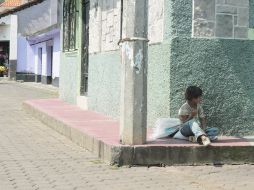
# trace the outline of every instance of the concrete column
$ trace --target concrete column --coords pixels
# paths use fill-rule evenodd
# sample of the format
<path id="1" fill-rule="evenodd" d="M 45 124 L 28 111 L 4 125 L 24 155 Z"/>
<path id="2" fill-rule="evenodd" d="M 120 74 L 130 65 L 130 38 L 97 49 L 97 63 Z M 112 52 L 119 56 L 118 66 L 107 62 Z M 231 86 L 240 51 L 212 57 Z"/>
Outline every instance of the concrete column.
<path id="1" fill-rule="evenodd" d="M 122 45 L 122 71 L 121 82 L 122 80 L 121 89 L 121 107 L 120 130 L 120 138 L 122 143 L 132 145 L 144 144 L 146 141 L 147 113 L 147 52 L 148 42 L 147 38 L 148 12 L 148 0 L 123 0 L 123 37 L 121 45 Z"/>

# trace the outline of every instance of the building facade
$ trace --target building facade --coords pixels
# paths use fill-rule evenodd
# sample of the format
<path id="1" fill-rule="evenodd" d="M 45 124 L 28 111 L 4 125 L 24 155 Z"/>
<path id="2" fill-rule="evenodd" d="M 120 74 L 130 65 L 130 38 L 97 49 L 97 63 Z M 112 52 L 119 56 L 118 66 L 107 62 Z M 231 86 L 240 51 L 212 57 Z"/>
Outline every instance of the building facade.
<path id="1" fill-rule="evenodd" d="M 18 57 L 17 68 L 17 80 L 31 81 L 40 82 L 44 84 L 51 84 L 55 86 L 59 86 L 59 78 L 60 56 L 60 24 L 59 26 L 60 19 L 59 8 L 61 7 L 56 0 L 45 0 L 40 3 L 16 12 L 15 14 L 18 18 L 18 36 L 17 40 L 18 52 L 17 59 Z"/>
<path id="2" fill-rule="evenodd" d="M 149 23 L 148 32 L 150 41 L 148 51 L 148 127 L 152 127 L 157 118 L 164 117 L 176 117 L 180 106 L 184 101 L 184 91 L 188 85 L 199 85 L 204 91 L 204 107 L 208 120 L 208 126 L 220 128 L 223 134 L 240 135 L 253 135 L 252 127 L 254 123 L 253 113 L 254 107 L 254 89 L 253 85 L 254 59 L 254 44 L 253 39 L 254 17 L 254 0 L 149 0 Z M 60 99 L 76 104 L 85 109 L 89 109 L 119 118 L 120 109 L 121 67 L 121 52 L 118 44 L 121 34 L 121 0 L 65 0 L 63 7 L 63 18 L 61 40 L 60 92 Z M 127 28 L 122 28 L 122 37 L 125 37 L 124 32 Z"/>
<path id="3" fill-rule="evenodd" d="M 15 79 L 16 74 L 17 56 L 17 17 L 14 15 L 11 15 L 0 18 L 0 52 L 1 66 L 2 64 L 6 67 L 9 68 L 9 76 L 11 79 Z"/>

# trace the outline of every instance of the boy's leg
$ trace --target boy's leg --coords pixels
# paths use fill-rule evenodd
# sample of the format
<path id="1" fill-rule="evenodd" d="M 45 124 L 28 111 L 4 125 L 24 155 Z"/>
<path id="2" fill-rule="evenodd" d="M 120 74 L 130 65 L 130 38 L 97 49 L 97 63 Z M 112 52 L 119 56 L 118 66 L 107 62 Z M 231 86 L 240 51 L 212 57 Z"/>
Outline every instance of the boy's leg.
<path id="1" fill-rule="evenodd" d="M 188 140 L 192 142 L 196 142 L 195 137 L 193 133 L 191 129 L 192 121 L 189 121 L 187 122 L 183 124 L 182 123 L 182 128 L 175 134 L 173 138 L 184 140 Z M 189 139 L 191 138 L 189 137 L 194 137 L 194 138 Z"/>
<path id="2" fill-rule="evenodd" d="M 207 135 L 206 134 L 200 127 L 199 123 L 197 122 L 193 119 L 189 121 L 184 124 L 183 125 L 180 131 L 181 131 L 182 135 L 186 137 L 195 136 L 197 138 L 203 135 Z"/>
<path id="3" fill-rule="evenodd" d="M 183 124 L 181 130 L 180 128 L 179 132 L 173 137 L 179 139 L 189 140 L 193 142 L 197 142 L 206 146 L 210 144 L 210 141 L 208 137 L 206 137 L 206 133 L 201 129 L 198 122 L 197 122 L 193 119 Z M 189 137 L 195 137 L 193 138 L 189 139 L 191 138 Z"/>
<path id="4" fill-rule="evenodd" d="M 189 136 L 193 136 L 194 134 L 192 133 L 190 125 L 191 124 L 189 121 L 187 122 L 183 124 L 182 123 L 182 128 L 175 134 L 173 138 L 184 140 L 189 140 Z"/>
<path id="5" fill-rule="evenodd" d="M 214 141 L 218 139 L 219 131 L 219 130 L 220 129 L 216 128 L 212 127 L 214 128 L 207 128 L 205 131 L 205 132 L 212 142 L 213 141 Z"/>
<path id="6" fill-rule="evenodd" d="M 183 136 L 181 132 L 180 133 L 180 129 L 174 136 L 173 138 L 178 139 L 184 140 L 188 140 L 188 137 Z"/>
<path id="7" fill-rule="evenodd" d="M 205 135 L 206 137 L 206 133 L 201 129 L 199 124 L 195 121 L 193 121 L 191 127 L 191 129 L 193 133 L 196 138 L 196 140 L 201 136 Z"/>
<path id="8" fill-rule="evenodd" d="M 210 140 L 207 136 L 205 132 L 201 129 L 199 123 L 194 120 L 194 119 L 187 122 L 187 123 L 183 125 L 182 129 L 180 131 L 183 136 L 188 137 L 190 141 L 195 142 L 199 142 L 197 143 L 202 144 L 206 146 L 210 144 Z"/>

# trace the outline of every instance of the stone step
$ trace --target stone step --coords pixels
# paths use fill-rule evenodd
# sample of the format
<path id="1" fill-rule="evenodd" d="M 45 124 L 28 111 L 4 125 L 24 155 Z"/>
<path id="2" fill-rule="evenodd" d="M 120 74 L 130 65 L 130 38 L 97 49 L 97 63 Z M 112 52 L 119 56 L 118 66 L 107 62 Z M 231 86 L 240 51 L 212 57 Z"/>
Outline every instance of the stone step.
<path id="1" fill-rule="evenodd" d="M 219 164 L 254 164 L 254 145 L 253 147 L 254 138 L 252 137 L 245 138 L 229 137 L 220 137 L 218 141 L 207 147 L 202 146 L 184 141 L 173 139 L 161 139 L 155 141 L 151 139 L 149 133 L 147 144 L 131 146 L 127 145 L 121 145 L 119 142 L 119 122 L 102 114 L 90 111 L 85 111 L 77 107 L 77 106 L 66 103 L 58 99 L 52 99 L 48 100 L 31 100 L 23 103 L 23 109 L 50 127 L 80 146 L 89 150 L 108 163 L 112 165 L 116 165 L 120 166 L 125 165 L 141 165 L 145 166 L 156 165 L 196 165 Z"/>

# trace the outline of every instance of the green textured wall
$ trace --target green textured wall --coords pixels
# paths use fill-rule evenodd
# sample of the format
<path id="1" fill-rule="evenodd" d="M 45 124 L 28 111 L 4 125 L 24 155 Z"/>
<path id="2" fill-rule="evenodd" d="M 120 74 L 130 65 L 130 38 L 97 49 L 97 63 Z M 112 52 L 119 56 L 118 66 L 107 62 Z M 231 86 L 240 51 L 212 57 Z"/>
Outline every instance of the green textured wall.
<path id="1" fill-rule="evenodd" d="M 170 113 L 170 46 L 167 42 L 163 44 L 151 45 L 148 49 L 148 113 L 147 117 L 148 121 L 148 127 L 153 127 L 156 120 L 161 117 L 169 117 Z"/>
<path id="2" fill-rule="evenodd" d="M 204 107 L 208 117 L 208 125 L 214 127 L 218 127 L 222 130 L 223 134 L 228 134 L 241 135 L 254 134 L 253 130 L 254 118 L 254 85 L 254 45 L 253 41 L 243 40 L 227 40 L 225 39 L 217 40 L 186 38 L 174 38 L 172 42 L 170 70 L 171 72 L 170 80 L 171 90 L 170 96 L 171 108 L 171 112 L 174 117 L 177 113 L 177 111 L 183 102 L 183 95 L 185 88 L 189 85 L 197 85 L 201 86 L 205 93 L 204 98 Z"/>
<path id="3" fill-rule="evenodd" d="M 62 53 L 62 55 L 60 67 L 60 71 L 59 90 L 60 98 L 70 103 L 76 103 L 78 85 L 77 80 L 78 82 L 79 71 L 78 52 L 74 52 L 70 53 Z"/>
<path id="4" fill-rule="evenodd" d="M 72 50 L 68 52 L 63 52 L 62 49 L 63 39 L 63 35 L 61 31 L 61 56 L 60 71 L 59 86 L 59 90 L 60 98 L 70 103 L 76 104 L 77 98 L 80 94 L 81 69 L 81 51 L 80 51 L 82 48 L 81 43 L 83 35 L 82 28 L 82 13 L 81 9 L 82 5 L 82 1 L 80 0 L 78 1 L 77 2 L 77 17 L 78 19 L 76 29 L 77 34 L 76 37 L 76 50 Z M 63 23 L 61 23 L 61 27 L 63 30 Z"/>
<path id="5" fill-rule="evenodd" d="M 223 134 L 245 135 L 250 134 L 254 134 L 251 129 L 254 121 L 254 116 L 251 114 L 254 110 L 254 89 L 252 86 L 254 79 L 253 75 L 254 71 L 254 45 L 253 41 L 243 40 L 211 39 L 191 38 L 192 14 L 192 0 L 165 0 L 165 39 L 169 44 L 170 58 L 168 59 L 170 70 L 170 112 L 172 117 L 177 116 L 178 109 L 184 101 L 183 96 L 186 87 L 190 85 L 199 85 L 203 88 L 205 93 L 204 98 L 204 105 L 208 118 L 208 125 L 221 128 Z M 254 1 L 250 0 L 250 26 L 253 27 L 254 19 L 253 15 Z M 162 100 L 166 105 L 167 101 Z"/>
<path id="6" fill-rule="evenodd" d="M 120 94 L 121 66 L 120 51 L 110 51 L 112 52 L 107 52 L 90 55 L 89 62 L 90 62 L 89 73 L 89 109 L 97 111 L 114 117 L 119 119 L 120 105 Z M 170 95 L 169 85 L 170 83 L 170 76 L 169 74 L 170 70 L 169 63 L 170 51 L 169 44 L 158 44 L 149 46 L 148 53 L 149 57 L 148 70 L 148 126 L 152 127 L 157 118 L 162 117 L 168 117 L 170 113 L 169 105 Z"/>
<path id="7" fill-rule="evenodd" d="M 97 111 L 117 118 L 119 117 L 120 103 L 120 72 L 121 62 L 120 51 L 109 51 L 111 52 L 97 53 L 99 54 L 90 55 L 89 60 L 89 85 L 88 89 L 89 103 L 89 109 Z"/>
<path id="8" fill-rule="evenodd" d="M 250 0 L 250 11 L 249 12 L 250 20 L 249 24 L 250 28 L 254 28 L 254 0 Z"/>

